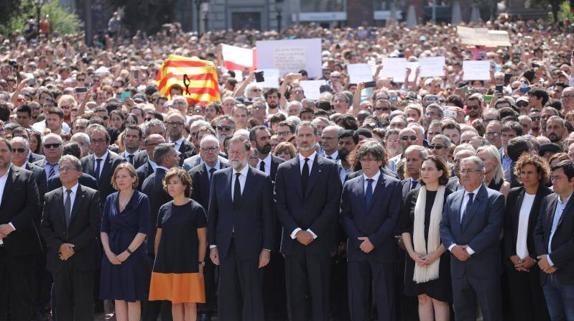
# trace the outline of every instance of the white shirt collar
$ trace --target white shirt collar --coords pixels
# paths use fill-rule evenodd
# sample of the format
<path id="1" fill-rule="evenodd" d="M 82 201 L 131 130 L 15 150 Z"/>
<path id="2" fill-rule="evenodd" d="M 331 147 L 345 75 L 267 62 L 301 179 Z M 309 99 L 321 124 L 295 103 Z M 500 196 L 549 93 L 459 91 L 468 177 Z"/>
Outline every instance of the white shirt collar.
<path id="1" fill-rule="evenodd" d="M 325 158 L 330 157 L 332 161 L 333 160 L 337 160 L 338 156 L 338 150 L 335 150 L 332 154 L 328 155 L 327 154 L 325 151 Z"/>
<path id="2" fill-rule="evenodd" d="M 101 159 L 105 161 L 107 159 L 109 152 L 109 150 L 105 150 L 107 151 L 100 157 L 97 157 L 94 153 L 94 157 L 97 161 L 97 159 Z"/>
<path id="3" fill-rule="evenodd" d="M 478 193 L 478 192 L 482 186 L 481 184 L 479 187 L 474 190 L 470 192 L 469 192 L 465 190 L 465 196 L 466 196 L 471 193 L 475 194 L 474 195 L 474 198 L 476 198 L 476 197 Z"/>
<path id="4" fill-rule="evenodd" d="M 264 161 L 266 165 L 271 163 L 271 159 L 272 159 L 271 153 L 269 153 L 264 159 L 260 159 L 259 162 L 260 163 L 262 161 Z"/>
<path id="5" fill-rule="evenodd" d="M 69 189 L 72 191 L 72 194 L 76 194 L 77 190 L 79 186 L 79 184 L 77 181 L 76 184 Z M 62 186 L 63 194 L 66 195 L 66 191 L 68 189 L 64 186 Z"/>
<path id="6" fill-rule="evenodd" d="M 234 168 L 233 173 L 235 177 L 235 174 L 240 173 L 241 175 L 239 176 L 243 176 L 246 177 L 247 175 L 247 173 L 249 169 L 249 165 L 247 163 L 246 166 L 245 166 L 240 170 L 242 171 L 237 172 Z"/>
<path id="7" fill-rule="evenodd" d="M 299 153 L 298 156 L 300 163 L 303 164 L 305 163 L 305 158 L 309 159 L 309 163 L 314 163 L 315 158 L 317 154 L 315 150 L 310 156 L 306 157 L 305 157 Z"/>
<path id="8" fill-rule="evenodd" d="M 368 177 L 363 173 L 363 176 L 366 183 L 368 179 L 373 179 L 374 182 L 378 182 L 379 176 L 380 178 L 381 171 L 379 170 L 374 176 L 370 178 Z"/>

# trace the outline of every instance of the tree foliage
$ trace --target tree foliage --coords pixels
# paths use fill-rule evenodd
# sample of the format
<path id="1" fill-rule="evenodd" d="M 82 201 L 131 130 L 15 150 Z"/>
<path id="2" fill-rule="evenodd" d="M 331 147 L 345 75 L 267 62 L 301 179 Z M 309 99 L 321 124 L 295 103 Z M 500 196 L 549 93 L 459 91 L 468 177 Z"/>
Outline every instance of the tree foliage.
<path id="1" fill-rule="evenodd" d="M 24 28 L 28 19 L 32 18 L 37 19 L 37 7 L 33 0 L 0 0 L 0 33 L 5 34 L 9 34 L 15 32 L 21 32 Z M 63 34 L 69 34 L 76 33 L 80 30 L 81 24 L 79 17 L 62 6 L 58 0 L 46 0 L 42 6 L 40 16 L 49 15 L 50 29 L 51 32 L 57 32 Z M 9 11 L 5 18 L 4 16 L 5 12 L 5 6 Z"/>

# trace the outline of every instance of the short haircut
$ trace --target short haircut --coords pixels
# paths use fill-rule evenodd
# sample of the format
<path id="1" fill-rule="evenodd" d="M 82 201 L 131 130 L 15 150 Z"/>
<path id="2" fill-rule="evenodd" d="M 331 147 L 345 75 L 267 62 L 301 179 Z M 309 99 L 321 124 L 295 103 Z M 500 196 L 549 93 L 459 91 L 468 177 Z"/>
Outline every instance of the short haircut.
<path id="1" fill-rule="evenodd" d="M 566 160 L 560 162 L 551 168 L 552 171 L 563 169 L 563 170 L 565 174 L 568 178 L 568 180 L 572 179 L 573 176 L 574 178 L 574 163 L 570 160 Z"/>
<path id="2" fill-rule="evenodd" d="M 106 128 L 102 125 L 98 124 L 91 124 L 87 127 L 86 132 L 90 137 L 92 137 L 94 132 L 98 132 L 104 133 L 104 134 L 106 138 L 106 142 L 109 143 L 111 139 L 109 133 Z"/>
<path id="3" fill-rule="evenodd" d="M 159 165 L 163 164 L 164 161 L 166 157 L 171 151 L 175 151 L 174 145 L 169 143 L 162 143 L 157 145 L 154 149 L 154 154 L 153 152 L 155 162 Z"/>
<path id="4" fill-rule="evenodd" d="M 31 107 L 27 104 L 25 104 L 20 106 L 16 109 L 16 113 L 24 113 L 28 114 L 29 117 L 31 117 L 31 113 L 32 111 Z"/>
<path id="5" fill-rule="evenodd" d="M 548 93 L 544 89 L 536 87 L 529 89 L 528 95 L 536 97 L 538 99 L 542 99 L 542 106 L 543 106 L 548 102 L 549 98 L 549 97 Z"/>
<path id="6" fill-rule="evenodd" d="M 241 143 L 247 152 L 248 151 L 251 149 L 251 145 L 249 140 L 244 137 L 240 135 L 236 135 L 229 139 L 227 147 L 228 146 L 230 146 L 235 143 Z"/>
<path id="7" fill-rule="evenodd" d="M 428 158 L 428 150 L 424 147 L 420 145 L 409 145 L 404 152 L 404 155 L 413 151 L 417 151 L 422 159 L 424 160 Z"/>
<path id="8" fill-rule="evenodd" d="M 482 171 L 484 170 L 484 162 L 477 156 L 470 156 L 461 160 L 461 165 L 463 161 L 464 162 L 471 162 L 476 165 L 477 169 L 477 170 Z"/>
<path id="9" fill-rule="evenodd" d="M 124 130 L 124 135 L 126 135 L 128 130 L 134 130 L 138 132 L 138 135 L 140 139 L 143 137 L 143 131 L 140 126 L 133 124 L 128 124 Z"/>
<path id="10" fill-rule="evenodd" d="M 82 172 L 82 165 L 80 159 L 73 155 L 63 155 L 58 162 L 58 164 L 60 167 L 61 168 L 63 163 L 66 162 L 67 162 L 71 163 L 76 171 Z"/>
<path id="11" fill-rule="evenodd" d="M 256 140 L 256 135 L 258 130 L 264 130 L 270 133 L 269 129 L 265 126 L 261 125 L 257 126 L 256 126 L 250 129 L 249 134 L 249 140 L 254 141 Z"/>
<path id="12" fill-rule="evenodd" d="M 168 170 L 164 177 L 162 182 L 163 188 L 167 193 L 168 189 L 167 187 L 168 183 L 172 178 L 177 177 L 179 178 L 181 182 L 185 187 L 185 195 L 189 197 L 191 195 L 192 185 L 192 179 L 186 170 L 178 167 L 175 167 Z"/>
<path id="13" fill-rule="evenodd" d="M 47 109 L 47 115 L 54 114 L 52 115 L 56 115 L 61 119 L 65 118 L 64 117 L 64 113 L 62 109 L 58 107 L 52 107 Z"/>
<path id="14" fill-rule="evenodd" d="M 354 144 L 358 144 L 359 140 L 359 136 L 357 135 L 355 135 L 355 131 L 350 129 L 345 129 L 338 132 L 338 138 L 339 140 L 343 138 L 352 138 Z"/>
<path id="15" fill-rule="evenodd" d="M 219 140 L 213 135 L 209 134 L 207 135 L 205 135 L 201 140 L 199 146 L 200 144 L 200 147 L 205 143 L 210 141 L 216 143 L 219 147 L 220 143 Z"/>
<path id="16" fill-rule="evenodd" d="M 373 158 L 377 161 L 383 161 L 382 167 L 386 166 L 386 152 L 382 144 L 378 142 L 371 140 L 372 141 L 367 141 L 361 145 L 358 149 L 356 153 L 356 159 L 360 161 L 362 159 L 367 156 L 371 156 Z"/>
<path id="17" fill-rule="evenodd" d="M 55 138 L 60 144 L 63 144 L 63 140 L 61 136 L 57 134 L 53 133 L 50 133 L 43 136 L 42 140 L 42 144 L 44 144 L 45 143 L 47 139 L 51 138 Z"/>
<path id="18" fill-rule="evenodd" d="M 80 158 L 81 156 L 81 150 L 80 145 L 76 142 L 70 141 L 63 146 L 63 150 L 62 154 L 64 155 L 68 155 L 73 156 L 77 158 Z"/>
<path id="19" fill-rule="evenodd" d="M 300 123 L 299 124 L 296 129 L 295 132 L 297 134 L 300 128 L 303 127 L 307 127 L 312 128 L 315 136 L 319 135 L 318 134 L 318 131 L 316 126 L 309 121 L 304 121 Z"/>

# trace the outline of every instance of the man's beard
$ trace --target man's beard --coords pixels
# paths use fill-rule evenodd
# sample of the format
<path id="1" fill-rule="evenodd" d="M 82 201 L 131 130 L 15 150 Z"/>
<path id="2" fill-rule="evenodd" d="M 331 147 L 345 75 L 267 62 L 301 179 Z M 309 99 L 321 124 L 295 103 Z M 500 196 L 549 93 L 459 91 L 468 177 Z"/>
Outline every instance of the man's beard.
<path id="1" fill-rule="evenodd" d="M 342 148 L 344 149 L 340 149 L 338 150 L 339 158 L 342 160 L 346 160 L 346 159 L 349 154 L 349 153 L 346 149 Z"/>
<path id="2" fill-rule="evenodd" d="M 247 164 L 247 162 L 245 161 L 236 160 L 232 160 L 229 162 L 233 169 L 237 171 L 239 171 L 243 169 Z"/>
<path id="3" fill-rule="evenodd" d="M 267 144 L 263 146 L 257 148 L 257 150 L 261 155 L 265 155 L 269 154 L 272 148 L 271 144 Z"/>
<path id="4" fill-rule="evenodd" d="M 557 137 L 559 136 L 553 133 L 552 133 L 548 135 L 548 137 L 552 143 L 556 143 L 560 141 L 560 137 Z"/>

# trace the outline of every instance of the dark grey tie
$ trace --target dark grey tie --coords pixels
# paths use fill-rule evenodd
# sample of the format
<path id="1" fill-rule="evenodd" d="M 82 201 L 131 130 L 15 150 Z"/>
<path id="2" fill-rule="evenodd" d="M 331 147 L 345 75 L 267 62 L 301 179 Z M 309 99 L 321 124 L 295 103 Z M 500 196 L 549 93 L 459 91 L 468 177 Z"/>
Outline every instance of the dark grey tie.
<path id="1" fill-rule="evenodd" d="M 468 193 L 469 199 L 465 208 L 463 214 L 461 221 L 461 223 L 468 214 L 469 214 L 470 210 L 473 205 L 474 197 L 474 193 Z"/>
<path id="2" fill-rule="evenodd" d="M 260 161 L 259 170 L 265 173 L 265 163 L 264 161 Z"/>
<path id="3" fill-rule="evenodd" d="M 128 159 L 129 163 L 133 165 L 134 163 L 134 156 L 133 154 L 129 154 L 128 157 Z"/>
<path id="4" fill-rule="evenodd" d="M 211 181 L 213 174 L 216 170 L 215 168 L 213 168 L 209 169 L 209 171 L 208 180 Z"/>
<path id="5" fill-rule="evenodd" d="M 65 212 L 66 224 L 67 228 L 70 224 L 71 220 L 71 211 L 72 207 L 71 200 L 71 196 L 72 190 L 68 189 L 66 191 L 66 195 L 64 207 Z"/>

